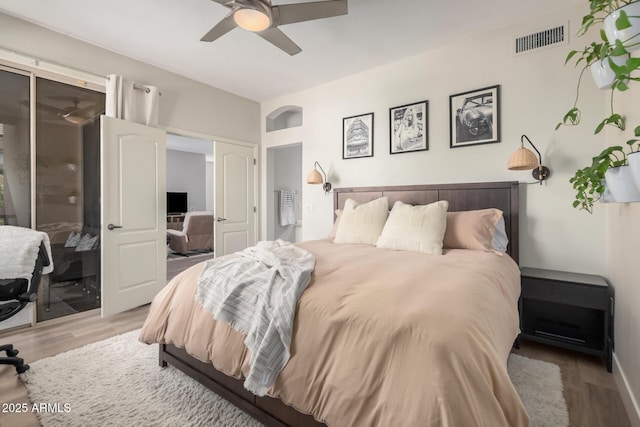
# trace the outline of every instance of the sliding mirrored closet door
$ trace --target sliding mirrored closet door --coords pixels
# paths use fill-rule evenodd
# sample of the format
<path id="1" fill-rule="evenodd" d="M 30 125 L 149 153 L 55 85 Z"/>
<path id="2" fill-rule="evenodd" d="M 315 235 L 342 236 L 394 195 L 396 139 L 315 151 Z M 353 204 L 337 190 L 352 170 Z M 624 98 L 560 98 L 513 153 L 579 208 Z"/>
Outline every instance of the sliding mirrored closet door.
<path id="1" fill-rule="evenodd" d="M 34 228 L 47 233 L 51 242 L 54 272 L 43 278 L 38 295 L 36 315 L 37 322 L 100 307 L 100 129 L 99 116 L 104 112 L 105 94 L 98 91 L 39 77 L 27 71 L 0 65 L 0 225 L 11 225 Z M 31 323 L 30 314 L 26 310 L 27 318 L 22 323 Z"/>
<path id="2" fill-rule="evenodd" d="M 36 229 L 49 233 L 55 269 L 49 276 L 38 305 L 38 320 L 45 320 L 100 307 L 100 114 L 104 112 L 105 97 L 102 93 L 54 81 L 36 78 L 36 129 Z"/>

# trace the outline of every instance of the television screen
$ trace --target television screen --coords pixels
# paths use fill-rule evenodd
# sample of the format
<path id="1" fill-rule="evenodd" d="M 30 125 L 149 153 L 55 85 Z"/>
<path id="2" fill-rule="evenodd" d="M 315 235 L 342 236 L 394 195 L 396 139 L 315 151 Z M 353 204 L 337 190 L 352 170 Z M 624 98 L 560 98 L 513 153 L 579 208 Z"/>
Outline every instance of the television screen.
<path id="1" fill-rule="evenodd" d="M 167 192 L 167 214 L 183 214 L 187 212 L 187 192 Z"/>

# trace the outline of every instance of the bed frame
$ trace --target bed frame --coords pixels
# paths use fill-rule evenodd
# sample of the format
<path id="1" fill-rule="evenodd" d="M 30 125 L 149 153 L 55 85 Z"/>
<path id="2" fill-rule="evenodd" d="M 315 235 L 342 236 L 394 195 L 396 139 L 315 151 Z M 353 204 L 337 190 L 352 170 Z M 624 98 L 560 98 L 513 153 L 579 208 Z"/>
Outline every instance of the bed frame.
<path id="1" fill-rule="evenodd" d="M 382 196 L 388 196 L 390 209 L 396 201 L 400 200 L 408 204 L 419 205 L 431 203 L 440 200 L 449 200 L 449 211 L 459 211 L 489 208 L 493 207 L 500 209 L 504 212 L 506 231 L 509 238 L 508 254 L 518 263 L 519 257 L 519 237 L 518 233 L 519 201 L 519 185 L 517 181 L 503 182 L 399 186 L 342 188 L 334 189 L 334 210 L 343 207 L 345 201 L 350 198 L 360 202 L 366 202 Z M 243 380 L 230 377 L 216 370 L 211 364 L 200 361 L 190 356 L 184 349 L 160 343 L 159 364 L 163 367 L 169 364 L 195 379 L 209 388 L 267 426 L 281 427 L 290 426 L 326 426 L 311 416 L 300 412 L 276 398 L 255 396 L 243 387 Z"/>

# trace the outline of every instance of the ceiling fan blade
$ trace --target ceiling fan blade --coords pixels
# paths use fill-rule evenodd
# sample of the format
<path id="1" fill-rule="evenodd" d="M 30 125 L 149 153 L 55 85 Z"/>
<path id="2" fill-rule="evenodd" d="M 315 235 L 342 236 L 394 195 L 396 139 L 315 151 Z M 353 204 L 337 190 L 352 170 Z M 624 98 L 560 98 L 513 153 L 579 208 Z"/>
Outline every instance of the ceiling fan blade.
<path id="1" fill-rule="evenodd" d="M 211 42 L 217 39 L 233 29 L 237 26 L 233 18 L 233 14 L 230 13 L 207 33 L 200 40 L 206 42 Z"/>
<path id="2" fill-rule="evenodd" d="M 58 116 L 65 113 L 65 110 L 64 110 L 60 108 L 41 103 L 37 103 L 36 106 L 36 111 L 41 111 L 54 115 Z"/>
<path id="3" fill-rule="evenodd" d="M 347 0 L 331 0 L 329 1 L 323 1 L 273 6 L 272 9 L 274 20 L 278 25 L 282 25 L 343 15 L 347 14 L 348 11 Z"/>
<path id="4" fill-rule="evenodd" d="M 255 33 L 290 55 L 296 55 L 303 50 L 297 45 L 287 36 L 283 32 L 278 29 L 274 27 L 265 30 L 261 32 Z"/>

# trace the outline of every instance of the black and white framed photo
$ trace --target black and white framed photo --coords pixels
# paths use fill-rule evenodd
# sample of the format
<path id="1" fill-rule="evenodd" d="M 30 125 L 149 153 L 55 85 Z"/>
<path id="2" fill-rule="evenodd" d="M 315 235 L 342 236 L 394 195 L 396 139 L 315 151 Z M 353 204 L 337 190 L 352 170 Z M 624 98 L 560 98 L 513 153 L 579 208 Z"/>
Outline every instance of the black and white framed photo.
<path id="1" fill-rule="evenodd" d="M 343 159 L 347 159 L 373 156 L 373 136 L 374 112 L 365 114 L 343 118 Z"/>
<path id="2" fill-rule="evenodd" d="M 500 142 L 500 110 L 499 85 L 457 94 L 450 95 L 450 147 L 453 148 L 474 145 Z"/>
<path id="3" fill-rule="evenodd" d="M 390 154 L 428 150 L 428 101 L 424 100 L 416 103 L 390 108 Z"/>

